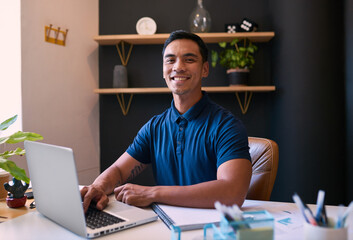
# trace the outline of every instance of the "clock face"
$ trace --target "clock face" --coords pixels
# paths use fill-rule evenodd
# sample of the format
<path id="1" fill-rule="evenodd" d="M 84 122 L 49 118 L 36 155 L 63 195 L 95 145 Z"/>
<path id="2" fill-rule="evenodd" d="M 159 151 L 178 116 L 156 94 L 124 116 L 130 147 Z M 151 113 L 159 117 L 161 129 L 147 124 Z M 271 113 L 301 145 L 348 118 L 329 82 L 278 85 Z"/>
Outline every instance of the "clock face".
<path id="1" fill-rule="evenodd" d="M 138 34 L 143 35 L 151 35 L 155 33 L 157 28 L 157 26 L 155 22 L 152 18 L 148 17 L 144 17 L 140 19 L 139 19 L 136 25 L 136 30 Z"/>

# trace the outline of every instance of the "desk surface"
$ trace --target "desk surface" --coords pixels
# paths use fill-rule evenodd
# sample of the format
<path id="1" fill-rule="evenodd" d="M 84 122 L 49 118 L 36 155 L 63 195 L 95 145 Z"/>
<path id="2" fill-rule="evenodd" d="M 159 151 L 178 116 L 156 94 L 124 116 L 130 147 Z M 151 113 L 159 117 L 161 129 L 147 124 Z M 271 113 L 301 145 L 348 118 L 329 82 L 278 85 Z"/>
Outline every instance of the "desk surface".
<path id="1" fill-rule="evenodd" d="M 69 239 L 82 239 L 82 238 L 57 225 L 46 218 L 36 211 L 29 209 L 29 201 L 24 208 L 17 209 L 9 209 L 4 201 L 0 201 L 0 216 L 5 216 L 10 219 L 0 224 L 0 232 L 2 237 L 5 236 L 9 239 Z M 242 208 L 245 211 L 267 210 L 272 214 L 275 219 L 275 240 L 294 240 L 303 239 L 303 219 L 295 204 L 291 203 L 264 201 L 258 201 L 246 200 Z M 136 240 L 143 239 L 171 239 L 171 234 L 169 230 L 159 218 L 157 221 L 98 238 L 103 240 L 112 239 L 120 239 L 118 240 L 132 239 Z M 203 235 L 203 230 L 195 230 L 182 232 L 181 240 L 201 240 Z M 348 239 L 353 240 L 353 213 L 348 217 L 349 231 L 349 235 Z M 338 207 L 334 206 L 327 206 L 327 215 L 336 218 Z M 315 205 L 308 205 L 313 209 L 315 209 Z M 46 228 L 43 230 L 43 223 L 45 223 Z M 0 218 L 0 222 L 5 219 Z"/>

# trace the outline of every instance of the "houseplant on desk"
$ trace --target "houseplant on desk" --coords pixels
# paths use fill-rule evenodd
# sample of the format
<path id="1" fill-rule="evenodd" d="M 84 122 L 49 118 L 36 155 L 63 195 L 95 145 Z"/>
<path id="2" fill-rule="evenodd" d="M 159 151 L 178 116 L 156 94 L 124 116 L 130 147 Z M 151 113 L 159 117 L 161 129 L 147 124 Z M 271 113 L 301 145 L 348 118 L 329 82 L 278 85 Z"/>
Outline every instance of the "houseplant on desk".
<path id="1" fill-rule="evenodd" d="M 19 207 L 24 206 L 27 197 L 23 195 L 28 188 L 30 179 L 28 178 L 24 169 L 18 167 L 14 162 L 9 160 L 10 157 L 17 155 L 21 156 L 25 154 L 25 150 L 18 147 L 15 150 L 7 151 L 0 153 L 0 168 L 11 174 L 13 177 L 13 184 L 5 183 L 4 186 L 6 190 L 10 192 L 10 195 L 6 199 L 8 207 Z M 0 145 L 6 144 L 13 144 L 22 142 L 26 140 L 33 141 L 41 140 L 44 138 L 40 135 L 35 133 L 18 131 L 9 136 L 2 137 L 0 134 Z M 0 124 L 0 133 L 5 130 L 17 120 L 17 114 L 1 123 Z M 23 185 L 22 181 L 25 182 Z"/>
<path id="2" fill-rule="evenodd" d="M 243 40 L 235 39 L 228 44 L 225 42 L 220 42 L 219 45 L 222 49 L 219 53 L 215 51 L 212 51 L 212 66 L 215 67 L 218 61 L 221 66 L 226 67 L 230 86 L 231 85 L 247 85 L 249 70 L 253 67 L 255 63 L 254 54 L 257 50 L 257 46 L 254 45 L 251 41 L 244 38 Z"/>

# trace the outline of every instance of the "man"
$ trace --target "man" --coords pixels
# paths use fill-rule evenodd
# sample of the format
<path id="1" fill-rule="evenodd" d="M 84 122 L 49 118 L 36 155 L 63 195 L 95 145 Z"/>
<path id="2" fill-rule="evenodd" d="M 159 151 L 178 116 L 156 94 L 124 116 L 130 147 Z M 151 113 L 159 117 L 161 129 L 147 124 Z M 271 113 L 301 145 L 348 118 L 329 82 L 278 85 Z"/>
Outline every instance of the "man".
<path id="1" fill-rule="evenodd" d="M 163 113 L 152 118 L 148 123 L 143 126 L 134 140 L 125 153 L 112 165 L 107 169 L 89 186 L 81 189 L 85 211 L 92 200 L 97 203 L 97 209 L 103 209 L 109 201 L 107 195 L 113 192 L 117 200 L 136 206 L 147 206 L 154 202 L 174 205 L 191 207 L 212 208 L 216 200 L 229 205 L 235 204 L 242 205 L 247 193 L 251 177 L 252 168 L 249 151 L 247 134 L 241 122 L 230 113 L 210 100 L 205 92 L 200 91 L 202 78 L 207 77 L 209 72 L 209 65 L 207 61 L 208 51 L 203 41 L 196 35 L 182 31 L 174 31 L 165 42 L 163 50 L 163 76 L 173 95 L 173 100 L 170 108 Z M 157 185 L 151 187 L 125 183 L 145 169 L 151 163 Z"/>

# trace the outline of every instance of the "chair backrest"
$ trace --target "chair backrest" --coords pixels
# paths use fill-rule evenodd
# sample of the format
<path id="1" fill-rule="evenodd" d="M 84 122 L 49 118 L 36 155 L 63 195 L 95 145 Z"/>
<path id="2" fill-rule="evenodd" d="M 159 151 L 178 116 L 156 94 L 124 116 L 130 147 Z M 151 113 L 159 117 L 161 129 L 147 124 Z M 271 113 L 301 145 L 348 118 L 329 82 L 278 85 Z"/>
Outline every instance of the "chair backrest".
<path id="1" fill-rule="evenodd" d="M 249 137 L 249 141 L 250 153 L 252 160 L 252 176 L 250 186 L 247 195 L 246 199 L 259 200 L 264 200 L 268 201 L 270 198 L 274 183 L 276 178 L 278 166 L 279 152 L 277 143 L 272 140 L 263 138 Z"/>

